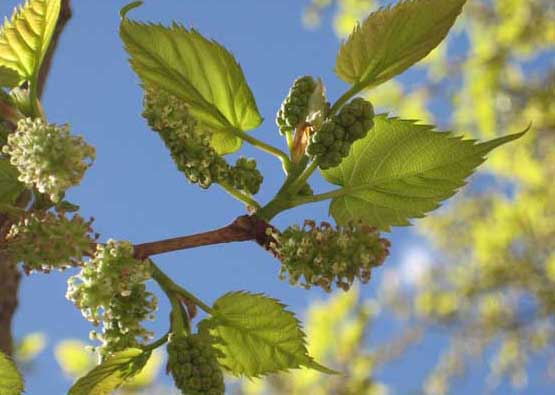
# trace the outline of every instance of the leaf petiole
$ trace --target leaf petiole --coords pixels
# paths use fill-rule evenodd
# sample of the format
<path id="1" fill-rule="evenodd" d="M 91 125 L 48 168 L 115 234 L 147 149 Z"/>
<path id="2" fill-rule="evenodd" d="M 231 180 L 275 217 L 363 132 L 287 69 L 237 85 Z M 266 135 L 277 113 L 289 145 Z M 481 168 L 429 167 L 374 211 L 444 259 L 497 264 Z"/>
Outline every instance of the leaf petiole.
<path id="1" fill-rule="evenodd" d="M 290 159 L 286 153 L 279 149 L 256 138 L 235 128 L 230 128 L 229 130 L 234 136 L 238 137 L 257 148 L 270 154 L 276 157 L 281 160 L 283 166 L 285 171 L 288 173 L 291 167 L 291 163 Z"/>
<path id="2" fill-rule="evenodd" d="M 165 344 L 168 340 L 170 332 L 167 332 L 166 334 L 157 340 L 149 344 L 142 347 L 142 350 L 145 352 L 151 351 Z"/>
<path id="3" fill-rule="evenodd" d="M 338 188 L 338 189 L 328 192 L 320 194 L 309 196 L 305 196 L 297 197 L 293 199 L 294 206 L 297 206 L 305 204 L 313 203 L 330 199 L 341 197 L 347 195 L 350 191 L 346 188 Z"/>
<path id="4" fill-rule="evenodd" d="M 171 294 L 175 293 L 184 297 L 196 305 L 204 311 L 209 314 L 213 314 L 213 309 L 209 306 L 203 302 L 191 293 L 182 287 L 177 284 L 168 276 L 151 260 L 150 261 L 152 272 L 152 278 L 160 285 L 162 289 L 168 296 L 172 300 Z"/>
<path id="5" fill-rule="evenodd" d="M 299 177 L 292 183 L 288 189 L 289 192 L 293 195 L 297 194 L 298 192 L 305 184 L 317 168 L 319 163 L 318 160 L 314 160 L 308 167 L 306 167 Z"/>
<path id="6" fill-rule="evenodd" d="M 226 183 L 221 182 L 223 183 L 220 183 L 221 187 L 232 196 L 238 200 L 244 203 L 248 206 L 251 207 L 256 210 L 260 209 L 260 204 L 255 200 L 248 195 L 238 190 L 232 186 Z"/>
<path id="7" fill-rule="evenodd" d="M 355 84 L 351 86 L 351 88 L 344 93 L 332 106 L 330 110 L 330 114 L 335 114 L 347 101 L 360 92 L 364 89 L 364 86 L 360 84 Z"/>

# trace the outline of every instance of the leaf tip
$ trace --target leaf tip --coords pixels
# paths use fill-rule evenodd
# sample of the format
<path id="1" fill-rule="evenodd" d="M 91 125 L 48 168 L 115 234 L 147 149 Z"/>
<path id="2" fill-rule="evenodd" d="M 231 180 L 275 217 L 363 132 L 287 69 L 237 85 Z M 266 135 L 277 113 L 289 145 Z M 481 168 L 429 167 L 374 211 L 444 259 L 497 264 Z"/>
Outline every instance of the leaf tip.
<path id="1" fill-rule="evenodd" d="M 126 19 L 127 15 L 127 13 L 133 9 L 137 8 L 143 5 L 145 3 L 142 1 L 134 1 L 130 3 L 121 8 L 119 14 L 122 20 Z"/>

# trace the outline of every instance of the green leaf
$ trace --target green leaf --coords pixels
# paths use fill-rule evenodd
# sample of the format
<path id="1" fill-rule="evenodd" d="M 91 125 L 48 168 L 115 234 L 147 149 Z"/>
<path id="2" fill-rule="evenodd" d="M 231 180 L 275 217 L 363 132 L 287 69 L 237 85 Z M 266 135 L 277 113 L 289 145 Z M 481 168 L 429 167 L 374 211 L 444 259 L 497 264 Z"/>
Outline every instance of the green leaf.
<path id="1" fill-rule="evenodd" d="M 108 395 L 121 386 L 124 382 L 140 372 L 147 362 L 151 354 L 150 352 L 143 352 L 141 349 L 131 348 L 114 354 L 92 370 L 85 376 L 79 379 L 71 388 L 68 395 Z"/>
<path id="2" fill-rule="evenodd" d="M 15 204 L 15 202 L 20 193 L 25 189 L 24 185 L 18 180 L 19 173 L 16 168 L 11 165 L 7 159 L 0 159 L 0 204 L 11 205 Z"/>
<path id="3" fill-rule="evenodd" d="M 456 193 L 457 189 L 465 185 L 465 181 L 484 160 L 485 155 L 498 146 L 521 137 L 526 131 L 481 143 L 448 133 L 435 131 L 433 126 L 417 124 L 413 121 L 390 118 L 383 115 L 375 117 L 375 125 L 365 138 L 355 142 L 349 155 L 338 167 L 323 171 L 324 177 L 330 182 L 343 187 L 332 201 L 330 207 L 330 213 L 338 223 L 345 223 L 352 220 L 360 220 L 387 231 L 392 226 L 400 226 L 409 225 L 409 218 L 419 218 L 438 207 L 441 202 Z"/>
<path id="4" fill-rule="evenodd" d="M 142 1 L 134 1 L 126 5 L 120 9 L 120 16 L 122 19 L 126 18 L 127 13 L 134 9 L 139 7 L 143 5 L 145 3 Z"/>
<path id="5" fill-rule="evenodd" d="M 0 395 L 21 395 L 24 391 L 24 382 L 23 378 L 13 362 L 9 357 L 4 354 L 0 352 Z"/>
<path id="6" fill-rule="evenodd" d="M 466 0 L 405 0 L 392 7 L 382 8 L 368 16 L 366 20 L 355 28 L 349 37 L 341 46 L 336 63 L 336 72 L 341 79 L 350 84 L 356 84 L 362 89 L 380 84 L 403 72 L 412 65 L 422 59 L 442 41 L 460 13 Z"/>
<path id="7" fill-rule="evenodd" d="M 16 9 L 10 21 L 6 21 L 0 32 L 0 65 L 13 70 L 19 74 L 20 83 L 26 80 L 32 80 L 38 73 L 41 64 L 47 51 L 56 25 L 60 10 L 60 0 L 29 0 L 23 7 Z"/>
<path id="8" fill-rule="evenodd" d="M 213 139 L 214 147 L 220 154 L 236 151 L 242 144 L 240 137 L 233 136 L 229 129 L 245 131 L 258 127 L 262 121 L 252 93 L 245 79 L 242 69 L 231 54 L 217 42 L 206 39 L 195 30 L 188 30 L 182 26 L 175 24 L 170 28 L 159 25 L 140 23 L 124 19 L 121 24 L 120 33 L 130 57 L 130 63 L 145 85 L 163 89 L 188 103 L 193 116 L 210 130 L 225 134 L 225 138 Z M 224 144 L 220 146 L 218 142 L 223 140 Z"/>
<path id="9" fill-rule="evenodd" d="M 12 88 L 17 86 L 20 81 L 20 78 L 18 72 L 12 69 L 2 66 L 0 66 L 0 87 L 5 87 Z"/>
<path id="10" fill-rule="evenodd" d="M 260 294 L 254 294 L 243 292 L 233 292 L 223 296 L 214 303 L 212 317 L 202 322 L 200 326 L 202 329 L 209 328 L 210 334 L 220 340 L 214 346 L 221 351 L 223 356 L 219 360 L 223 367 L 233 374 L 239 376 L 255 377 L 271 373 L 305 366 L 327 373 L 336 373 L 316 363 L 308 354 L 305 342 L 305 335 L 302 330 L 299 322 L 292 312 L 286 310 L 285 306 L 276 300 Z"/>

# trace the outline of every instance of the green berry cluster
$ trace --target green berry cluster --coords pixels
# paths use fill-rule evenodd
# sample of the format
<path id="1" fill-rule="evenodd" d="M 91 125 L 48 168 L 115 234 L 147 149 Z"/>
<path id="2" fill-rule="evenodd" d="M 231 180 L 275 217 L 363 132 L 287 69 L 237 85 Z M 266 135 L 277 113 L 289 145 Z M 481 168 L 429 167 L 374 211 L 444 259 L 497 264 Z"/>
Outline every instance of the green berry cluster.
<path id="1" fill-rule="evenodd" d="M 258 192 L 263 181 L 263 176 L 256 167 L 258 163 L 253 159 L 249 159 L 242 157 L 236 161 L 235 166 L 231 167 L 229 172 L 228 181 L 237 189 L 246 191 L 253 195 Z"/>
<path id="2" fill-rule="evenodd" d="M 361 223 L 350 223 L 344 226 L 339 225 L 335 228 L 323 221 L 319 227 L 314 221 L 307 220 L 302 228 L 296 225 L 288 228 L 282 233 L 274 236 L 277 242 L 276 251 L 282 262 L 280 278 L 285 279 L 288 274 L 290 283 L 296 285 L 303 280 L 302 286 L 309 288 L 314 285 L 322 287 L 325 291 L 330 291 L 334 282 L 340 288 L 347 291 L 357 277 L 363 284 L 370 280 L 372 268 L 381 265 L 389 253 L 389 242 L 381 237 L 376 229 Z"/>
<path id="3" fill-rule="evenodd" d="M 217 360 L 216 352 L 212 346 L 209 337 L 201 335 L 171 335 L 167 348 L 169 357 L 168 362 L 168 366 L 174 380 L 176 387 L 179 388 L 184 395 L 224 395 L 225 389 L 223 375 L 221 368 Z"/>
<path id="4" fill-rule="evenodd" d="M 140 323 L 146 319 L 153 319 L 157 306 L 157 301 L 154 295 L 146 291 L 145 281 L 151 278 L 150 265 L 148 261 L 139 261 L 133 257 L 133 246 L 130 242 L 109 240 L 105 245 L 97 244 L 97 249 L 92 259 L 84 265 L 80 273 L 68 279 L 68 290 L 66 296 L 72 302 L 81 310 L 84 317 L 96 326 L 103 324 L 102 333 L 92 332 L 91 337 L 102 342 L 101 353 L 105 355 L 131 347 L 136 347 L 139 343 L 138 339 L 147 340 L 152 337 L 152 333 L 146 330 Z"/>
<path id="5" fill-rule="evenodd" d="M 309 104 L 311 96 L 317 87 L 317 83 L 312 76 L 304 76 L 295 80 L 287 96 L 282 104 L 280 109 L 277 114 L 276 123 L 279 128 L 281 134 L 289 133 L 293 131 L 306 120 L 309 110 Z"/>
<path id="6" fill-rule="evenodd" d="M 321 127 L 312 134 L 307 149 L 307 155 L 318 160 L 320 169 L 326 169 L 338 166 L 344 157 L 348 156 L 351 147 L 353 142 L 366 136 L 368 132 L 373 126 L 374 109 L 371 103 L 361 98 L 356 98 L 344 106 L 336 116 L 332 116 L 328 118 L 322 123 Z"/>
<path id="7" fill-rule="evenodd" d="M 94 240 L 93 231 L 91 227 L 92 221 L 86 221 L 77 214 L 68 219 L 63 213 L 43 212 L 39 213 L 29 213 L 16 223 L 12 225 L 6 237 L 8 244 L 7 250 L 16 261 L 23 263 L 24 270 L 28 273 L 35 271 L 49 272 L 53 269 L 64 269 L 71 266 L 76 266 L 80 264 L 84 255 L 89 251 Z"/>
<path id="8" fill-rule="evenodd" d="M 53 202 L 58 202 L 69 187 L 79 184 L 85 172 L 91 165 L 95 157 L 95 150 L 79 136 L 72 136 L 68 125 L 59 126 L 45 123 L 42 119 L 25 118 L 19 121 L 15 132 L 8 136 L 7 144 L 3 147 L 2 151 L 10 156 L 10 161 L 20 172 L 19 180 L 31 187 L 36 187 L 39 192 L 47 194 Z"/>
<path id="9" fill-rule="evenodd" d="M 256 161 L 252 159 L 240 158 L 234 167 L 229 166 L 225 159 L 218 154 L 210 144 L 212 136 L 208 131 L 204 130 L 190 114 L 187 105 L 176 97 L 159 90 L 146 90 L 143 116 L 147 119 L 151 128 L 158 132 L 171 154 L 179 170 L 183 172 L 188 180 L 204 189 L 208 188 L 214 183 L 227 183 L 239 190 L 243 190 L 251 194 L 257 193 L 263 178 L 261 174 L 256 168 Z"/>

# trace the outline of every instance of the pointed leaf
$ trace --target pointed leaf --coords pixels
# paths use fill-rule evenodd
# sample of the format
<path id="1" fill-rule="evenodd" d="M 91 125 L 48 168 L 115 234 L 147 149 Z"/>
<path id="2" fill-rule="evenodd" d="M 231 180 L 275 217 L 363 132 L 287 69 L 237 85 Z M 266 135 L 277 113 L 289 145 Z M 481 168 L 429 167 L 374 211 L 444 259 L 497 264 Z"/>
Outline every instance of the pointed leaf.
<path id="1" fill-rule="evenodd" d="M 405 0 L 392 7 L 382 8 L 368 16 L 366 20 L 355 28 L 349 37 L 341 46 L 336 63 L 336 72 L 341 79 L 350 84 L 358 84 L 362 89 L 380 84 L 399 74 L 423 58 L 443 40 L 459 15 L 466 0 Z"/>
<path id="2" fill-rule="evenodd" d="M 56 25 L 60 10 L 60 0 L 29 0 L 22 8 L 16 9 L 11 19 L 7 20 L 0 31 L 0 65 L 13 70 L 19 74 L 20 82 L 33 79 L 37 74 L 43 59 L 47 51 Z"/>
<path id="3" fill-rule="evenodd" d="M 262 121 L 252 93 L 245 79 L 242 69 L 230 52 L 216 42 L 206 39 L 195 30 L 188 30 L 182 26 L 175 24 L 171 27 L 140 23 L 124 19 L 121 25 L 120 33 L 130 57 L 130 63 L 145 85 L 162 89 L 180 98 L 189 104 L 191 112 L 196 119 L 213 131 L 225 134 L 225 138 L 213 139 L 214 148 L 221 153 L 227 153 L 237 150 L 241 144 L 240 138 L 232 135 L 228 130 L 233 129 L 245 131 L 258 127 Z M 226 142 L 221 147 L 217 144 L 221 141 Z"/>
<path id="4" fill-rule="evenodd" d="M 13 362 L 9 357 L 4 354 L 0 352 L 0 395 L 21 395 L 24 391 L 24 382 L 22 377 L 20 373 Z"/>
<path id="5" fill-rule="evenodd" d="M 140 372 L 147 362 L 151 354 L 150 352 L 144 352 L 139 349 L 132 348 L 116 353 L 97 366 L 86 375 L 78 380 L 69 391 L 68 395 L 109 395 L 123 384 L 127 380 Z"/>
<path id="6" fill-rule="evenodd" d="M 240 376 L 254 377 L 279 371 L 283 371 L 303 366 L 319 370 L 326 373 L 335 372 L 314 362 L 308 354 L 305 342 L 305 336 L 295 315 L 286 309 L 284 305 L 276 300 L 261 294 L 254 294 L 243 292 L 233 292 L 223 296 L 216 301 L 213 307 L 213 316 L 201 323 L 201 328 L 209 328 L 211 334 L 220 340 L 215 345 L 223 354 L 220 362 L 228 371 L 235 375 Z"/>
<path id="7" fill-rule="evenodd" d="M 365 138 L 354 143 L 350 154 L 338 167 L 323 171 L 324 177 L 330 182 L 343 187 L 341 196 L 333 199 L 330 206 L 330 212 L 339 224 L 354 220 L 360 220 L 385 230 L 393 226 L 409 225 L 409 219 L 422 217 L 439 206 L 440 202 L 450 197 L 465 184 L 466 180 L 485 159 L 485 155 L 498 146 L 521 137 L 526 132 L 506 136 L 482 143 L 444 132 L 436 132 L 433 126 L 417 124 L 413 121 L 390 118 L 382 115 L 375 118 L 375 125 Z"/>
<path id="8" fill-rule="evenodd" d="M 24 190 L 24 186 L 18 179 L 19 174 L 16 168 L 11 165 L 7 159 L 0 159 L 0 204 L 5 204 L 10 205 L 14 204 L 16 200 L 20 193 Z"/>

